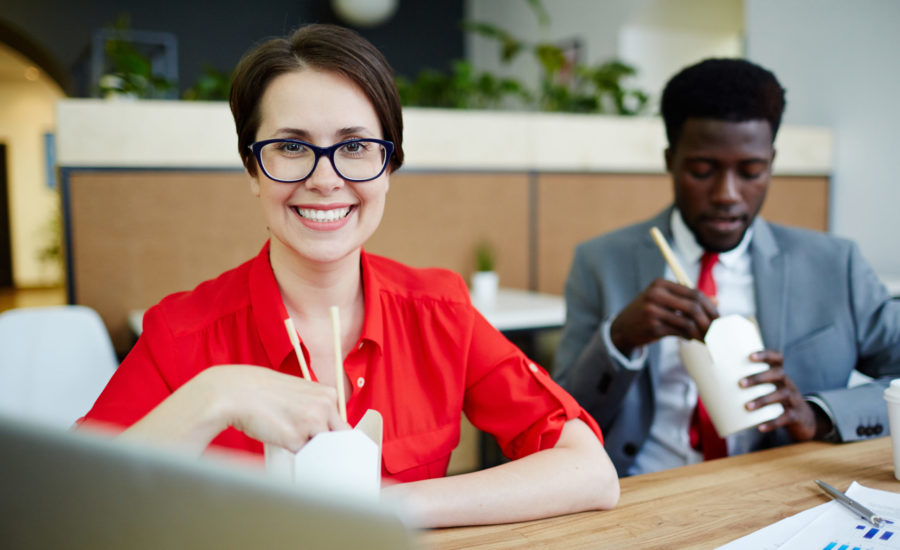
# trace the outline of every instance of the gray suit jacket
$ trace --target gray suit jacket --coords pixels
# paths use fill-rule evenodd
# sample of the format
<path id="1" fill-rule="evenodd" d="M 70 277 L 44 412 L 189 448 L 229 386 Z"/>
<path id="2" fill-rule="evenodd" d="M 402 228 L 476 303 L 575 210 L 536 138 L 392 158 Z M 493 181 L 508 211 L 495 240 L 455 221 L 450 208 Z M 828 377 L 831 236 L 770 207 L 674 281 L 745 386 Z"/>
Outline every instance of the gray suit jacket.
<path id="1" fill-rule="evenodd" d="M 756 218 L 750 249 L 756 296 L 757 318 L 766 348 L 783 351 L 785 370 L 803 394 L 816 394 L 834 414 L 838 438 L 844 442 L 888 433 L 886 408 L 882 395 L 885 381 L 900 376 L 900 301 L 893 301 L 852 242 L 815 232 L 771 224 Z M 659 358 L 659 343 L 650 344 L 645 369 L 629 370 L 608 354 L 599 328 L 604 320 L 613 318 L 666 269 L 664 259 L 649 235 L 649 227 L 656 225 L 671 242 L 670 208 L 652 219 L 579 244 L 566 286 L 567 321 L 555 359 L 555 377 L 599 423 L 604 433 L 606 449 L 621 476 L 625 474 L 647 437 L 654 414 L 654 395 Z M 734 451 L 745 452 L 791 442 L 785 429 L 764 435 L 753 429 L 739 433 Z M 845 388 L 853 369 L 882 380 L 849 389 Z"/>

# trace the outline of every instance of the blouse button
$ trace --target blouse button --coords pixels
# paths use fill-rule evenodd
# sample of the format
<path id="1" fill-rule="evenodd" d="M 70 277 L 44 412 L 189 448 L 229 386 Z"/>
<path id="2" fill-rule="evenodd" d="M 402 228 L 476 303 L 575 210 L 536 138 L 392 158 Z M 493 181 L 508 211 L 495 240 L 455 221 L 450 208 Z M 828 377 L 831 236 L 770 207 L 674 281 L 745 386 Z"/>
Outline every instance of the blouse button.
<path id="1" fill-rule="evenodd" d="M 538 367 L 533 363 L 529 363 L 528 367 L 533 373 L 537 373 L 538 371 Z"/>
<path id="2" fill-rule="evenodd" d="M 363 342 L 360 342 L 358 345 L 358 349 L 361 350 L 363 347 Z"/>
<path id="3" fill-rule="evenodd" d="M 359 377 L 357 380 L 357 386 L 360 388 L 364 387 L 365 381 L 363 377 Z"/>

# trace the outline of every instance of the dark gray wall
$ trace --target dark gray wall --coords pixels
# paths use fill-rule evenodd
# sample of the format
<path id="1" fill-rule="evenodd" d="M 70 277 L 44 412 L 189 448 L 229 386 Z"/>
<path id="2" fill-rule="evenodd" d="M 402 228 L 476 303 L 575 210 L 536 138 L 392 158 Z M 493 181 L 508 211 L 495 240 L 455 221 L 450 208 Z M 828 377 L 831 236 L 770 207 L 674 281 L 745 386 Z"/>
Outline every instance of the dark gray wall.
<path id="1" fill-rule="evenodd" d="M 179 87 L 181 91 L 194 83 L 207 64 L 221 70 L 230 71 L 244 52 L 261 39 L 287 33 L 304 23 L 340 23 L 327 0 L 266 1 L 262 0 L 186 0 L 180 1 L 100 0 L 76 2 L 69 0 L 24 0 L 7 2 L 0 12 L 0 26 L 31 41 L 72 80 L 64 84 L 71 95 L 88 95 L 87 64 L 92 30 L 111 26 L 121 13 L 129 16 L 131 30 L 174 32 L 178 42 Z M 463 17 L 463 0 L 400 0 L 398 9 L 392 19 L 377 27 L 356 29 L 384 53 L 398 74 L 412 77 L 424 68 L 447 70 L 451 60 L 464 58 L 463 36 L 458 26 Z"/>

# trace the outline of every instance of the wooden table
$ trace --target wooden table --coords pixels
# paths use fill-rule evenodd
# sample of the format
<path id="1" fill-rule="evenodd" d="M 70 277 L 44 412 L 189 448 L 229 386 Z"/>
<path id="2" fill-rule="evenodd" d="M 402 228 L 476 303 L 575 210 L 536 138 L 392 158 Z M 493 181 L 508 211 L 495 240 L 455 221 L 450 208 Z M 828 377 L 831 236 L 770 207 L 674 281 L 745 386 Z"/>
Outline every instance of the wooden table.
<path id="1" fill-rule="evenodd" d="M 812 481 L 818 477 L 844 491 L 853 479 L 871 488 L 900 492 L 900 483 L 894 478 L 890 437 L 837 445 L 818 442 L 810 442 L 621 479 L 622 494 L 618 506 L 612 511 L 583 513 L 516 524 L 432 530 L 420 535 L 424 548 L 446 549 L 577 548 L 615 548 L 666 549 L 713 548 L 828 500 Z"/>

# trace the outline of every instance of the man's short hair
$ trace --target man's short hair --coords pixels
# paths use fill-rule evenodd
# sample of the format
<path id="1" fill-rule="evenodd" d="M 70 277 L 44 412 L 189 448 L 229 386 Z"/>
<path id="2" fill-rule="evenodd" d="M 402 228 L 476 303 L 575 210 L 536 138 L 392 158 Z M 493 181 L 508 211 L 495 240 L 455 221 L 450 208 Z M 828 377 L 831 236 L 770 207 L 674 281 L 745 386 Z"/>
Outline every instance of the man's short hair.
<path id="1" fill-rule="evenodd" d="M 669 146 L 674 147 L 679 139 L 683 125 L 688 118 L 704 118 L 734 122 L 742 122 L 752 120 L 765 120 L 769 122 L 773 143 L 779 127 L 785 104 L 785 92 L 773 73 L 751 62 L 740 59 L 708 59 L 683 69 L 669 80 L 663 92 L 661 103 L 661 112 L 664 120 Z"/>

